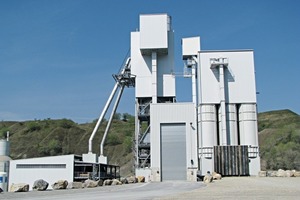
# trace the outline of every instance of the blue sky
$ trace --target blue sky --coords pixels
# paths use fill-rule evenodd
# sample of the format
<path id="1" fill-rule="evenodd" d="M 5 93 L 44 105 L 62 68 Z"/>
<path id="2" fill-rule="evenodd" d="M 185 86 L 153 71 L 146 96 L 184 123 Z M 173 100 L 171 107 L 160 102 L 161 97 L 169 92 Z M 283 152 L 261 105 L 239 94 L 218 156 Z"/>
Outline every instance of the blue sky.
<path id="1" fill-rule="evenodd" d="M 300 44 L 300 1 L 290 0 L 263 1 L 259 0 L 244 1 L 238 0 L 213 0 L 209 1 L 201 0 L 184 1 L 164 0 L 134 0 L 130 1 L 110 0 L 0 0 L 0 89 L 1 93 L 0 106 L 0 120 L 17 120 L 50 119 L 68 118 L 80 123 L 92 121 L 98 117 L 114 85 L 114 81 L 111 75 L 118 71 L 130 47 L 130 32 L 136 30 L 139 25 L 139 14 L 166 13 L 172 17 L 172 27 L 175 31 L 175 72 L 182 72 L 183 68 L 181 57 L 181 37 L 201 36 L 201 50 L 254 49 L 255 56 L 256 79 L 258 95 L 258 112 L 282 109 L 289 109 L 300 114 L 300 97 L 299 82 L 300 66 L 299 62 Z M 190 79 L 178 77 L 176 81 L 177 85 L 177 101 L 191 101 Z M 117 112 L 134 114 L 134 89 L 126 89 Z"/>

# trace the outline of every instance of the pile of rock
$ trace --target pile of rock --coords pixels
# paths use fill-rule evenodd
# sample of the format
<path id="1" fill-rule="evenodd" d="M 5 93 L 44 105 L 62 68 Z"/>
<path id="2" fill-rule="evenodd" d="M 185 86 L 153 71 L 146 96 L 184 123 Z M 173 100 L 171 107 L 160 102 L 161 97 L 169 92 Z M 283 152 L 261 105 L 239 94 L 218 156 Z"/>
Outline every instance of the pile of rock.
<path id="1" fill-rule="evenodd" d="M 300 177 L 300 171 L 292 170 L 284 170 L 280 169 L 277 171 L 260 171 L 258 175 L 260 177 Z"/>
<path id="2" fill-rule="evenodd" d="M 138 183 L 145 182 L 145 178 L 144 176 L 140 176 L 136 177 L 134 176 L 133 176 L 125 178 L 121 178 L 121 180 L 115 179 L 109 179 L 103 180 L 101 179 L 97 181 L 86 179 L 83 183 L 81 182 L 69 182 L 66 180 L 58 180 L 50 186 L 54 189 L 52 190 L 71 189 L 92 188 L 102 186 L 110 186 L 126 184 Z M 28 192 L 29 190 L 29 184 L 21 183 L 17 184 L 12 184 L 9 191 L 12 192 Z M 42 179 L 40 179 L 35 181 L 32 188 L 33 190 L 42 191 L 47 190 L 49 183 Z"/>

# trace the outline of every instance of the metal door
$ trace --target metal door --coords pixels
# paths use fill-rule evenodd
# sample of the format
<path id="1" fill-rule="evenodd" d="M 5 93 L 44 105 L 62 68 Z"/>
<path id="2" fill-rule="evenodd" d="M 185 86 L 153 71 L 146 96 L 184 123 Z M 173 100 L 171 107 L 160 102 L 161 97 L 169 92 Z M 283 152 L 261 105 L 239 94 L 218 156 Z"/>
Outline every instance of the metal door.
<path id="1" fill-rule="evenodd" d="M 174 124 L 161 124 L 161 175 L 162 181 L 169 180 L 187 180 L 186 163 L 186 137 L 185 130 L 186 132 L 185 124 L 180 124 L 176 123 Z"/>

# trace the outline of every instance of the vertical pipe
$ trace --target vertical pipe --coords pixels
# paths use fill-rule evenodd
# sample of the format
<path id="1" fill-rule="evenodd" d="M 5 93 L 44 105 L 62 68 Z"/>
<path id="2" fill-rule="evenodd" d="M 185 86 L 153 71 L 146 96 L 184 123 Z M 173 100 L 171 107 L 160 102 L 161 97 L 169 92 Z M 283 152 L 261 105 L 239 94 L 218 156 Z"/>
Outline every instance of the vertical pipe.
<path id="1" fill-rule="evenodd" d="M 197 81 L 198 93 L 198 103 L 197 108 L 198 106 L 197 115 L 197 123 L 198 127 L 197 128 L 198 140 L 197 155 L 199 160 L 198 161 L 198 169 L 201 175 L 203 175 L 203 169 L 202 171 L 203 166 L 202 166 L 203 148 L 203 137 L 202 120 L 202 115 L 201 117 L 202 109 L 201 105 L 202 103 L 202 96 L 201 91 L 202 93 L 200 80 L 202 80 L 201 78 L 201 74 L 200 67 L 201 69 L 200 53 L 198 53 L 197 67 L 197 71 L 196 71 L 198 79 Z M 200 150 L 202 152 L 199 152 L 199 148 Z M 200 158 L 199 156 L 200 153 Z M 199 141 L 200 139 L 200 143 Z"/>
<path id="2" fill-rule="evenodd" d="M 226 115 L 225 100 L 225 96 L 224 79 L 224 67 L 225 66 L 221 65 L 219 67 L 219 72 L 220 94 L 219 92 L 220 96 L 221 112 L 221 125 L 222 145 L 227 145 L 227 136 L 226 119 Z"/>
<path id="3" fill-rule="evenodd" d="M 152 53 L 152 103 L 157 103 L 157 54 L 154 50 Z"/>
<path id="4" fill-rule="evenodd" d="M 112 111 L 111 114 L 110 118 L 106 127 L 106 129 L 103 136 L 100 147 L 100 155 L 103 155 L 103 148 L 106 137 L 111 125 L 113 118 L 119 103 L 124 89 L 124 85 L 122 85 L 119 92 L 115 103 Z"/>
<path id="5" fill-rule="evenodd" d="M 196 107 L 197 107 L 196 91 L 196 66 L 197 65 L 193 64 L 192 69 L 192 100 Z"/>
<path id="6" fill-rule="evenodd" d="M 138 150 L 139 140 L 140 129 L 139 126 L 140 128 L 140 123 L 138 118 L 139 114 L 139 102 L 137 98 L 135 101 L 135 151 L 136 149 L 135 156 L 135 163 L 136 169 L 139 165 L 139 148 Z"/>
<path id="7" fill-rule="evenodd" d="M 100 124 L 104 117 L 111 102 L 116 92 L 118 87 L 118 83 L 116 83 L 109 97 L 108 101 L 107 101 L 103 110 L 100 116 L 99 117 L 99 118 L 93 131 L 89 139 L 89 153 L 92 153 L 92 141 L 98 129 Z"/>

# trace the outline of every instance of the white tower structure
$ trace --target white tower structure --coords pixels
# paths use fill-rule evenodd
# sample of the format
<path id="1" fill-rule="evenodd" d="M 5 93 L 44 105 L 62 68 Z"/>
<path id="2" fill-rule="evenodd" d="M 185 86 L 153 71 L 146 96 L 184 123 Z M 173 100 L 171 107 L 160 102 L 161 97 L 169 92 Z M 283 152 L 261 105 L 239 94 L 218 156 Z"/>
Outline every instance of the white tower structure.
<path id="1" fill-rule="evenodd" d="M 197 162 L 197 144 L 195 103 L 188 103 L 182 104 L 176 103 L 175 82 L 175 77 L 173 73 L 174 65 L 174 33 L 171 28 L 171 18 L 166 14 L 157 14 L 155 15 L 140 15 L 140 30 L 131 33 L 131 72 L 135 77 L 136 116 L 136 175 L 144 175 L 147 180 L 157 181 L 178 179 L 185 180 L 196 180 Z"/>

